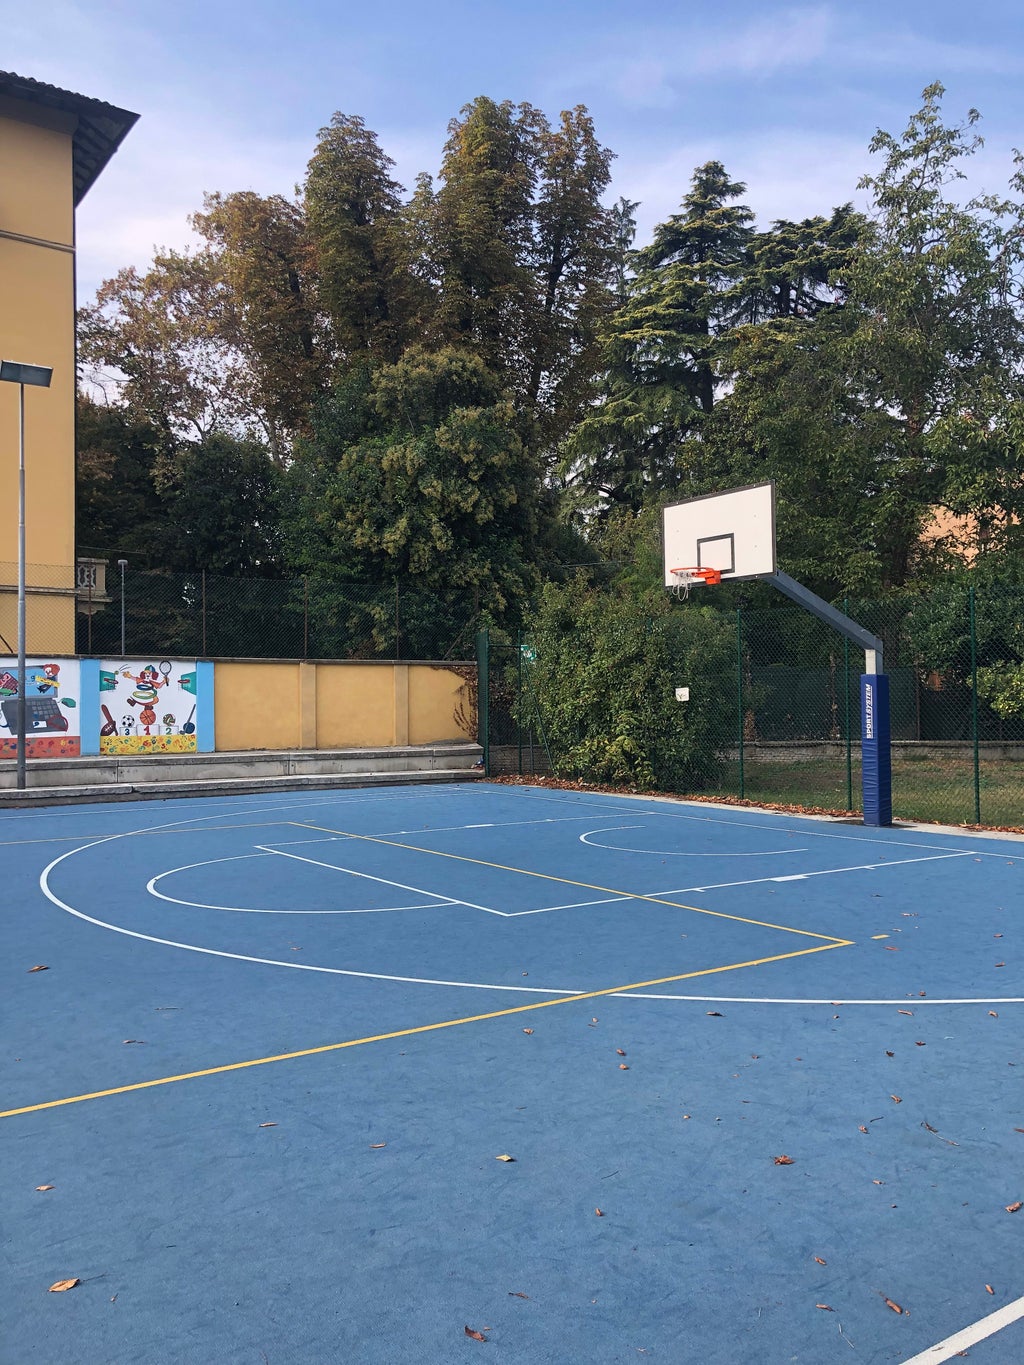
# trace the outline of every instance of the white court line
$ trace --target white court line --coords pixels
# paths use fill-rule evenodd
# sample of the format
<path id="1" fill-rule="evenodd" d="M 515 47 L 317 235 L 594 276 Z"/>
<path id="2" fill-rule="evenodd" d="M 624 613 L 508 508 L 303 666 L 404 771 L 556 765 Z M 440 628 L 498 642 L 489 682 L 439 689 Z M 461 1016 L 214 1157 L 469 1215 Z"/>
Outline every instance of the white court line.
<path id="1" fill-rule="evenodd" d="M 705 892 L 710 890 L 753 885 L 771 882 L 775 883 L 792 881 L 864 870 L 871 871 L 881 871 L 895 866 L 971 856 L 968 852 L 955 852 L 938 854 L 929 856 L 887 861 L 879 863 L 847 866 L 849 867 L 807 871 L 802 873 L 761 878 L 725 883 L 686 887 L 669 894 L 683 894 L 691 892 Z"/>
<path id="2" fill-rule="evenodd" d="M 388 913 L 395 911 L 436 909 L 437 905 L 420 904 L 405 906 L 392 906 L 339 910 L 319 910 L 313 909 L 291 910 L 228 906 L 196 902 L 172 896 L 156 889 L 156 883 L 176 873 L 226 862 L 269 856 L 270 850 L 264 849 L 257 853 L 212 859 L 168 870 L 152 878 L 147 884 L 146 889 L 153 896 L 169 903 L 189 907 L 236 913 L 275 915 L 342 915 Z M 454 903 L 447 899 L 440 899 L 440 906 Z"/>
<path id="3" fill-rule="evenodd" d="M 948 846 L 918 842 L 896 837 L 902 832 L 894 829 L 894 837 L 890 839 L 867 836 L 842 835 L 828 830 L 811 829 L 798 826 L 788 832 L 798 833 L 803 837 L 826 838 L 863 843 L 876 843 L 890 847 L 951 848 Z M 665 818 L 719 824 L 735 827 L 763 830 L 773 828 L 770 819 L 763 822 L 690 814 L 677 810 L 644 809 L 643 814 Z M 576 804 L 587 805 L 596 810 L 604 810 L 611 814 L 635 814 L 635 805 L 613 805 L 605 802 L 577 800 Z M 994 858 L 1011 863 L 1024 861 L 1024 854 L 1012 855 L 1007 852 L 997 853 L 975 848 L 967 850 L 956 848 L 954 852 L 970 852 L 976 857 Z M 817 817 L 767 810 L 762 814 L 777 819 L 801 820 L 810 823 Z M 994 830 L 965 831 L 961 837 L 975 839 L 1004 837 Z M 520 788 L 524 795 L 551 803 L 553 798 L 539 795 L 543 788 Z M 654 797 L 627 798 L 632 802 L 659 799 Z M 690 803 L 699 809 L 702 803 Z"/>
<path id="4" fill-rule="evenodd" d="M 597 842 L 590 836 L 600 833 L 647 828 L 643 825 L 610 827 L 588 831 L 579 836 L 579 841 L 589 846 L 608 850 L 653 856 L 671 856 L 725 858 L 762 857 L 786 855 L 809 851 L 804 848 L 797 848 L 756 852 L 723 852 L 698 853 L 687 850 L 675 851 L 638 849 Z"/>
<path id="5" fill-rule="evenodd" d="M 1024 1317 L 1024 1296 L 987 1315 L 977 1322 L 903 1362 L 903 1365 L 939 1365 Z"/>
<path id="6" fill-rule="evenodd" d="M 458 898 L 446 898 L 421 888 L 357 871 L 353 869 L 301 856 L 268 846 L 257 846 L 267 852 L 313 865 L 344 873 L 422 895 L 431 897 L 436 900 L 443 900 L 450 905 L 459 905 L 480 910 L 501 917 L 509 917 L 508 913 Z"/>

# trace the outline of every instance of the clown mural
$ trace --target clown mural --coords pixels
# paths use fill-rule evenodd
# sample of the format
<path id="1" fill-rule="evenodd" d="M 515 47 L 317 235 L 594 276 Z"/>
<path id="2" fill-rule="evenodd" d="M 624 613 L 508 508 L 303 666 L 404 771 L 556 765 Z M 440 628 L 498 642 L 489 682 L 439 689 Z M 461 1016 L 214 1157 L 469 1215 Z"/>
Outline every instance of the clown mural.
<path id="1" fill-rule="evenodd" d="M 194 661 L 164 661 L 156 662 L 103 661 L 100 674 L 100 753 L 117 755 L 196 752 L 196 665 Z"/>

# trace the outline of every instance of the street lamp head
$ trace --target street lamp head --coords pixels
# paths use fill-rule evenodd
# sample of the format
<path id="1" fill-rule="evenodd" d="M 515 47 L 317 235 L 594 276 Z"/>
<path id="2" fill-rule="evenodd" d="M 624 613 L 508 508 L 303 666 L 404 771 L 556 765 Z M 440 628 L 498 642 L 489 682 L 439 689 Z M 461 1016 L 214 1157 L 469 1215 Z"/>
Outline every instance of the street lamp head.
<path id="1" fill-rule="evenodd" d="M 53 372 L 53 368 L 7 360 L 2 360 L 0 364 L 0 380 L 30 386 L 49 387 Z"/>
<path id="2" fill-rule="evenodd" d="M 128 562 L 127 559 L 122 558 L 117 561 L 118 567 L 123 571 L 127 566 Z"/>

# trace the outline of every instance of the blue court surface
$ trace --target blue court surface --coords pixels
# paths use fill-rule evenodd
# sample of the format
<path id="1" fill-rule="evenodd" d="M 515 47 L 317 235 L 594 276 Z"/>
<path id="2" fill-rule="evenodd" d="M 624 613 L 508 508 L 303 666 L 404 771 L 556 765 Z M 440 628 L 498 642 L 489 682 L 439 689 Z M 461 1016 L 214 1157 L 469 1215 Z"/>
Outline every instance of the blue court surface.
<path id="1" fill-rule="evenodd" d="M 1023 843 L 1004 838 L 858 826 L 753 810 L 483 783 L 8 811 L 0 816 L 3 877 L 2 1360 L 16 1365 L 219 1365 L 658 1361 L 703 1365 L 970 1360 L 987 1365 L 1024 1361 Z"/>

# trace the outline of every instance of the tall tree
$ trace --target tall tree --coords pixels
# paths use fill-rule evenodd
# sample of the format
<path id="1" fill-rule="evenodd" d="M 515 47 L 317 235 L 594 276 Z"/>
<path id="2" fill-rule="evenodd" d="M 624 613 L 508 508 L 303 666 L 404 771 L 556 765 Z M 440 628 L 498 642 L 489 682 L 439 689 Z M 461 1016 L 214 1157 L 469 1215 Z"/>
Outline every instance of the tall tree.
<path id="1" fill-rule="evenodd" d="M 226 297 L 225 305 L 216 319 L 223 342 L 242 358 L 251 407 L 261 414 L 265 435 L 276 458 L 284 459 L 295 434 L 305 428 L 310 406 L 323 387 L 327 367 L 322 336 L 316 314 L 315 287 L 308 264 L 302 207 L 278 195 L 264 197 L 250 191 L 206 195 L 203 213 L 193 214 L 192 225 L 212 246 Z"/>
<path id="2" fill-rule="evenodd" d="M 338 112 L 321 132 L 305 178 L 304 199 L 312 261 L 319 283 L 319 302 L 329 322 L 335 356 L 342 365 L 395 361 L 429 314 L 430 295 L 413 267 L 413 232 L 402 207 L 402 188 L 390 175 L 394 163 L 361 118 Z"/>

